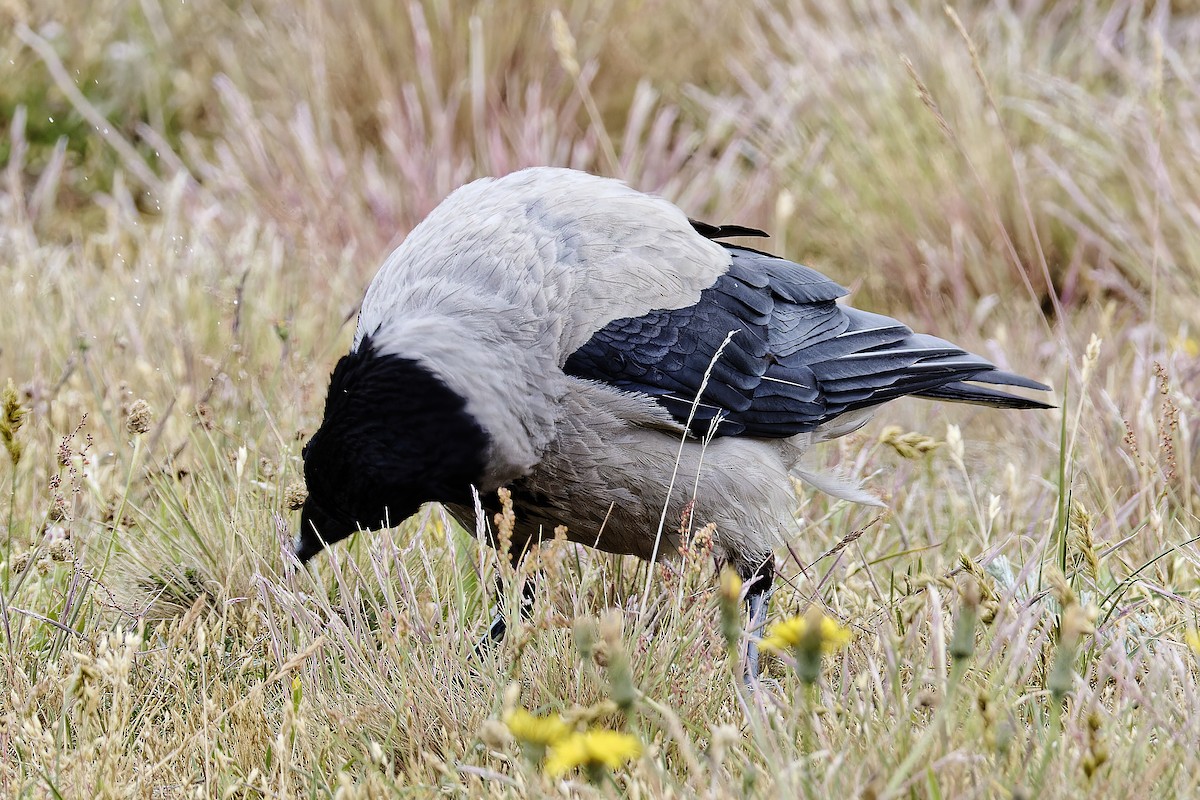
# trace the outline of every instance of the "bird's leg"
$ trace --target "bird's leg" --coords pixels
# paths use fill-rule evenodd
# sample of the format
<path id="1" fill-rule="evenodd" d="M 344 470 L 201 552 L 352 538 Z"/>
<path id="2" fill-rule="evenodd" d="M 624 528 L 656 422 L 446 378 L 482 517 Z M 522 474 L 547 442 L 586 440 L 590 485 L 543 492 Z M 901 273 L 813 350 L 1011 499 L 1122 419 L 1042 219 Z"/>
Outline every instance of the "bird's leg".
<path id="1" fill-rule="evenodd" d="M 503 578 L 504 570 L 498 570 L 496 577 L 496 614 L 487 632 L 476 646 L 474 652 L 476 657 L 480 657 L 504 639 L 508 627 L 505 609 L 505 599 Z M 519 566 L 533 544 L 529 538 L 523 537 L 515 541 L 510 540 L 505 547 L 496 537 L 495 532 L 489 531 L 487 541 L 502 559 L 506 559 L 511 566 L 514 575 L 519 574 Z M 524 579 L 519 602 L 519 612 L 524 620 L 531 619 L 535 589 L 535 575 L 531 574 Z"/>
<path id="2" fill-rule="evenodd" d="M 481 639 L 475 649 L 475 655 L 480 656 L 503 640 L 507 631 L 507 620 L 504 610 L 504 596 L 502 579 L 497 576 L 497 612 L 486 635 Z M 523 620 L 529 620 L 532 615 L 535 593 L 535 575 L 529 575 L 523 581 L 519 606 L 519 612 Z"/>
<path id="3" fill-rule="evenodd" d="M 746 601 L 748 608 L 748 637 L 744 678 L 747 685 L 753 686 L 758 683 L 760 666 L 757 640 L 761 637 L 767 614 L 767 608 L 772 588 L 774 576 L 774 560 L 773 556 L 766 559 L 749 578 L 743 578 L 747 584 Z"/>

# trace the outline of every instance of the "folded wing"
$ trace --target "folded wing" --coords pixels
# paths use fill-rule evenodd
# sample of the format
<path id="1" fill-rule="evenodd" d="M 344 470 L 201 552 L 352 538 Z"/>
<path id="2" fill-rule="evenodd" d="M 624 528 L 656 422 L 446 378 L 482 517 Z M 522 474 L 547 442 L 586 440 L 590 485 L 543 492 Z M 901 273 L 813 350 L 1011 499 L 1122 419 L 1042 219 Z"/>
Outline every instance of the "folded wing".
<path id="1" fill-rule="evenodd" d="M 990 362 L 943 340 L 915 332 L 893 319 L 836 304 L 847 290 L 812 269 L 754 250 L 722 243 L 730 257 L 730 268 L 692 306 L 615 320 L 601 329 L 566 359 L 567 373 L 653 396 L 678 422 L 687 423 L 696 435 L 786 437 L 813 430 L 843 414 L 912 394 L 936 399 L 985 404 L 1005 408 L 1046 408 L 1046 404 L 975 383 L 1047 390 L 1043 384 L 996 369 Z M 747 234 L 750 229 L 722 228 L 693 222 L 698 232 L 711 238 Z"/>

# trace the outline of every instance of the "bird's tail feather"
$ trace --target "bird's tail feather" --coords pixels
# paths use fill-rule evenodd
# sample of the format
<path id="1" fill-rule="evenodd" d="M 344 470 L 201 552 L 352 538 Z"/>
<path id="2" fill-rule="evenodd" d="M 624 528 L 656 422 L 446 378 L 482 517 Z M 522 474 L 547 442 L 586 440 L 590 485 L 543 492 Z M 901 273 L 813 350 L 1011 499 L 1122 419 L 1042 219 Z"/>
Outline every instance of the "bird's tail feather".
<path id="1" fill-rule="evenodd" d="M 955 381 L 916 394 L 921 397 L 943 401 L 960 402 L 984 405 L 1005 409 L 1047 409 L 1056 407 L 1050 404 L 972 383 Z M 1009 385 L 1037 390 L 1048 391 L 1049 387 L 1027 378 L 997 370 L 987 372 L 973 376 L 970 380 L 1000 385 Z"/>

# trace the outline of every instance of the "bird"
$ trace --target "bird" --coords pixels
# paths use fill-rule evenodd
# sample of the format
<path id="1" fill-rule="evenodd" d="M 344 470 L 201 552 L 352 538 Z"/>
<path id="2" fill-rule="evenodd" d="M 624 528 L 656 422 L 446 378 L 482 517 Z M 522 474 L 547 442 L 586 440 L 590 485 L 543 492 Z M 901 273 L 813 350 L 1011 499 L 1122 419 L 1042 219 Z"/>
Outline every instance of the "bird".
<path id="1" fill-rule="evenodd" d="M 357 531 L 389 528 L 435 501 L 472 531 L 477 505 L 494 512 L 506 487 L 516 515 L 510 552 L 520 555 L 562 525 L 573 542 L 647 560 L 672 558 L 681 546 L 678 519 L 714 526 L 713 553 L 743 578 L 751 632 L 761 631 L 774 578 L 776 550 L 792 538 L 796 498 L 791 475 L 848 500 L 868 501 L 874 497 L 844 482 L 805 472 L 800 460 L 814 445 L 858 430 L 881 404 L 908 395 L 1012 409 L 1053 407 L 996 386 L 1048 392 L 1045 384 L 999 369 L 986 359 L 890 318 L 838 302 L 848 291 L 813 268 L 725 240 L 767 234 L 754 228 L 697 222 L 663 197 L 638 191 L 621 181 L 563 168 L 535 167 L 468 183 L 445 197 L 384 261 L 363 297 L 352 346 L 332 370 L 321 424 L 302 450 L 306 488 L 294 553 L 301 563 Z M 752 635 L 744 666 L 748 682 L 759 673 Z M 484 641 L 503 638 L 506 623 L 500 614 Z"/>

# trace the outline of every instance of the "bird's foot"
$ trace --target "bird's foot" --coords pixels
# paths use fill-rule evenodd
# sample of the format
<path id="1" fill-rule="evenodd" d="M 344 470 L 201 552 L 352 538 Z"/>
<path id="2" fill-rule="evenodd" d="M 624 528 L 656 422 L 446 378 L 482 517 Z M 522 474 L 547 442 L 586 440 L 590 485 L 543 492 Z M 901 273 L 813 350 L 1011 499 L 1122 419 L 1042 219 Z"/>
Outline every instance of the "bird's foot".
<path id="1" fill-rule="evenodd" d="M 780 699 L 783 695 L 783 687 L 775 678 L 745 675 L 744 679 L 745 687 L 751 696 L 763 699 Z"/>

